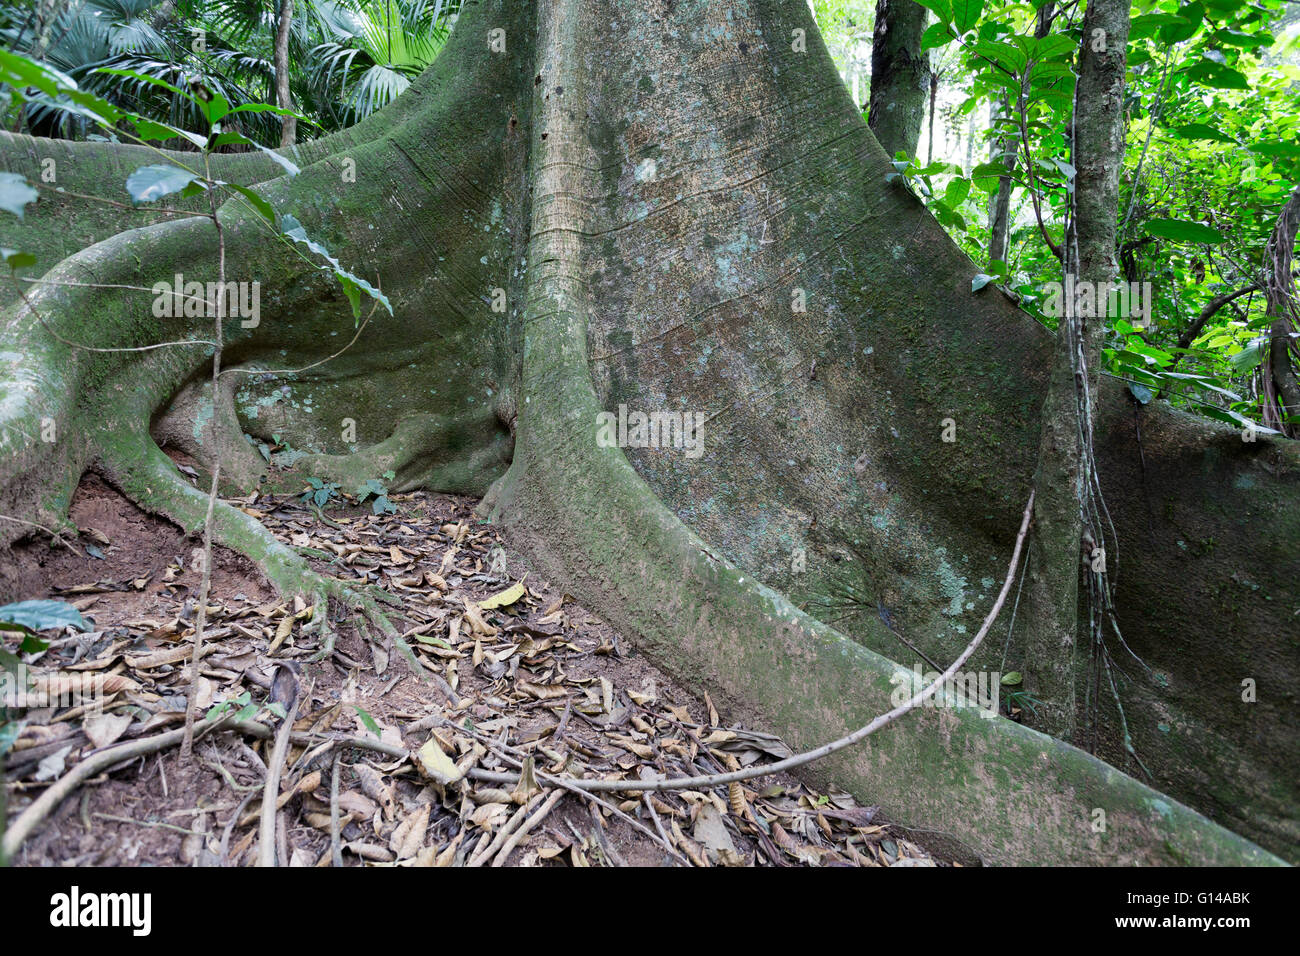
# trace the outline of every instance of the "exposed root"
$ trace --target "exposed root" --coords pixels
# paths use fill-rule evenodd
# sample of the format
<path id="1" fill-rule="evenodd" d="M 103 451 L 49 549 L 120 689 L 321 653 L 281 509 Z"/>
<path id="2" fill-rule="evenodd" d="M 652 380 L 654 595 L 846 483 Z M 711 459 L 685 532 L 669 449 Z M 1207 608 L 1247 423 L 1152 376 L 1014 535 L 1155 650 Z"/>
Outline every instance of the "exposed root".
<path id="1" fill-rule="evenodd" d="M 426 672 L 381 606 L 380 600 L 400 606 L 400 601 L 374 587 L 365 591 L 351 584 L 314 571 L 304 558 L 280 542 L 256 518 L 218 499 L 213 513 L 213 542 L 241 554 L 258 566 L 281 598 L 302 598 L 315 608 L 305 631 L 319 633 L 323 646 L 310 660 L 320 662 L 333 653 L 337 635 L 329 614 L 331 600 L 355 613 L 354 623 L 368 637 L 367 626 L 380 632 L 383 647 L 396 646 L 417 676 L 424 680 Z M 105 464 L 109 479 L 140 507 L 167 518 L 193 534 L 204 526 L 209 497 L 188 483 L 148 435 L 138 428 L 132 440 L 122 446 L 124 453 Z"/>

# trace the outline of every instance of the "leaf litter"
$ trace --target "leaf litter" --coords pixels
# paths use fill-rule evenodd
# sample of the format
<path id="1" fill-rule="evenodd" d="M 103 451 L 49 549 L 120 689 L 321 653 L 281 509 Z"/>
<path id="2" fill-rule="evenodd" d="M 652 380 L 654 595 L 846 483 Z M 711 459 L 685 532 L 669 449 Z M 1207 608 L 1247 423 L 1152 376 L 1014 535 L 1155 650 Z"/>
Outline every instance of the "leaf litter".
<path id="1" fill-rule="evenodd" d="M 490 526 L 473 517 L 473 498 L 416 493 L 390 495 L 396 514 L 344 503 L 324 514 L 289 495 L 230 499 L 325 575 L 388 593 L 391 615 L 421 672 L 350 624 L 348 609 L 277 598 L 248 562 L 216 548 L 207 652 L 199 671 L 200 725 L 228 718 L 263 724 L 262 732 L 208 734 L 196 742 L 193 762 L 181 765 L 174 750 L 111 768 L 62 804 L 15 856 L 14 863 L 250 865 L 257 860 L 261 809 L 274 731 L 285 709 L 270 699 L 288 664 L 294 665 L 297 718 L 276 801 L 281 864 L 411 866 L 507 865 L 946 866 L 870 807 L 841 792 L 820 792 L 786 774 L 704 789 L 586 794 L 551 786 L 554 777 L 644 781 L 733 771 L 791 755 L 783 741 L 758 729 L 724 725 L 712 701 L 687 694 L 572 598 L 530 575 Z M 11 819 L 45 787 L 97 749 L 174 729 L 183 723 L 199 573 L 188 542 L 104 487 L 83 485 L 76 502 L 96 520 L 82 535 L 106 556 L 42 555 L 41 578 L 48 596 L 70 601 L 94 624 L 92 632 L 60 638 L 23 660 L 60 705 L 18 712 L 21 729 L 8 756 L 5 781 Z M 314 616 L 329 613 L 339 634 L 333 653 L 321 664 L 308 662 L 320 647 Z M 86 700 L 92 678 L 101 681 L 102 699 Z"/>

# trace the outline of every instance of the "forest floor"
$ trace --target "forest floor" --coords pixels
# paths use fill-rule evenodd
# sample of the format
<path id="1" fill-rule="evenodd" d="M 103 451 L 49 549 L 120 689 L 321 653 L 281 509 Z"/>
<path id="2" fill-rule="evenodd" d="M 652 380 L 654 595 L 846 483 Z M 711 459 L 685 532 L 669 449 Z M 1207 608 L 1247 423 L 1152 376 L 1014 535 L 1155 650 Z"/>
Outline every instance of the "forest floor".
<path id="1" fill-rule="evenodd" d="M 360 865 L 945 865 L 846 793 L 818 793 L 787 774 L 703 790 L 579 795 L 481 779 L 485 771 L 512 772 L 525 761 L 537 772 L 616 779 L 646 779 L 716 773 L 790 755 L 783 742 L 758 730 L 723 725 L 711 702 L 686 693 L 601 620 L 532 574 L 473 513 L 472 498 L 419 493 L 391 496 L 397 513 L 375 515 L 369 505 L 338 498 L 321 511 L 292 496 L 231 499 L 327 575 L 381 587 L 401 601 L 390 611 L 424 672 L 418 678 L 403 653 L 340 621 L 336 649 L 323 664 L 307 661 L 319 648 L 319 631 L 303 632 L 313 610 L 300 601 L 279 601 L 252 563 L 226 549 L 215 549 L 207 650 L 200 672 L 200 718 L 235 714 L 275 727 L 276 715 L 264 706 L 276 676 L 297 685 L 297 736 L 281 777 L 276 858 L 297 866 Z M 91 632 L 53 639 L 48 650 L 24 658 L 45 681 L 102 674 L 115 692 L 94 709 L 79 705 L 28 710 L 5 775 L 10 821 L 46 787 L 97 749 L 183 726 L 201 555 L 198 540 L 140 511 L 95 476 L 87 476 L 75 496 L 70 515 L 81 531 L 75 550 L 32 541 L 15 549 L 17 582 L 23 599 L 54 598 L 74 602 L 92 624 Z M 113 767 L 61 802 L 11 860 L 18 865 L 249 865 L 257 860 L 258 820 L 272 742 L 222 729 L 196 741 L 192 759 L 183 764 L 175 747 Z M 479 774 L 442 786 L 419 753 Z M 408 754 L 394 757 L 346 741 L 377 740 Z"/>

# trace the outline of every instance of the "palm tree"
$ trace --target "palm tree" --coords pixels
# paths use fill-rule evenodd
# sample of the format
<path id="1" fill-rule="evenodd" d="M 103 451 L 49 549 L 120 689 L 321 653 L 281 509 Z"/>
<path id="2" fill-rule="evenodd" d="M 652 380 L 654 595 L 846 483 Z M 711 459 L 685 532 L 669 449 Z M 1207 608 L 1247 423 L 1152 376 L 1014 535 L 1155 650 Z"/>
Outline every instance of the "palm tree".
<path id="1" fill-rule="evenodd" d="M 202 122 L 189 101 L 149 81 L 159 79 L 183 90 L 197 84 L 226 98 L 231 104 L 270 103 L 294 108 L 312 121 L 313 132 L 328 132 L 351 124 L 389 103 L 431 62 L 447 39 L 461 0 L 290 0 L 38 0 L 33 12 L 0 9 L 0 40 L 13 50 L 42 60 L 73 77 L 79 85 L 123 107 L 183 128 L 201 128 Z M 77 113 L 52 102 L 33 102 L 8 119 L 6 125 L 48 135 L 77 138 L 88 133 Z M 270 113 L 248 113 L 243 133 L 266 145 L 289 145 L 295 132 Z M 97 72 L 104 67 L 132 70 L 136 79 Z M 287 64 L 287 83 L 277 83 L 276 61 Z M 51 19 L 49 29 L 36 29 L 43 13 Z"/>

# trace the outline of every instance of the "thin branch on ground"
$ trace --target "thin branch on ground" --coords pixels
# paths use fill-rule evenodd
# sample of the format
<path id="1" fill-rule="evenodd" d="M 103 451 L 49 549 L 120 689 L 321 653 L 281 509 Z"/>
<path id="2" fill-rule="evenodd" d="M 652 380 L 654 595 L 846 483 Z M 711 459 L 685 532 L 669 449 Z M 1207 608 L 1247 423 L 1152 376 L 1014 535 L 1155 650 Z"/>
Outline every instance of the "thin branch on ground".
<path id="1" fill-rule="evenodd" d="M 287 755 L 292 726 L 298 710 L 298 703 L 296 699 L 291 704 L 276 735 L 274 746 L 268 769 L 262 803 L 259 833 L 259 854 L 258 865 L 262 867 L 274 867 L 276 863 L 276 823 L 279 782 Z"/>

